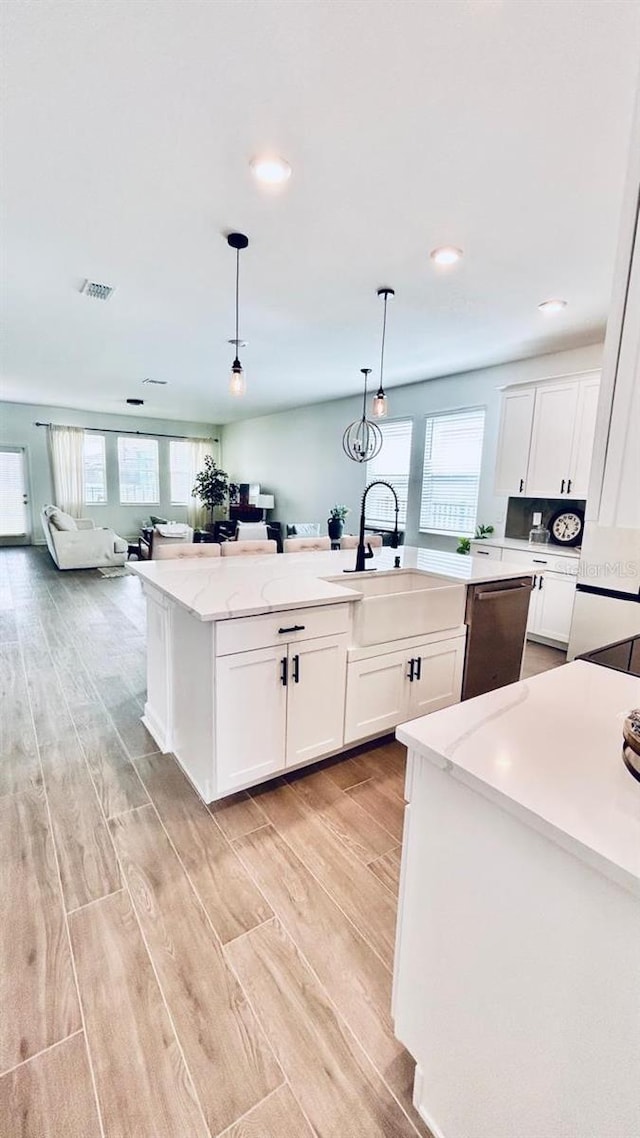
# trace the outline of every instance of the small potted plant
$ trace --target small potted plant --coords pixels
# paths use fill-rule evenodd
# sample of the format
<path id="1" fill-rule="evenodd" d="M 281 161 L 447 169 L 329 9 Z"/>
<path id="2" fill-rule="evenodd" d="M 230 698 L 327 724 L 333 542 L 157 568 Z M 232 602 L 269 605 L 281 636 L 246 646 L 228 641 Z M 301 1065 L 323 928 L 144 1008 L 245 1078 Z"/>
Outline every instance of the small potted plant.
<path id="1" fill-rule="evenodd" d="M 342 537 L 344 529 L 344 524 L 346 517 L 349 512 L 349 508 L 344 505 L 335 505 L 330 509 L 329 517 L 327 522 L 329 538 L 333 541 L 337 541 Z"/>
<path id="2" fill-rule="evenodd" d="M 197 497 L 209 513 L 209 530 L 213 525 L 213 516 L 215 509 L 223 505 L 226 501 L 229 493 L 228 480 L 228 474 L 217 466 L 211 454 L 204 457 L 204 468 L 197 474 L 192 492 L 193 497 Z"/>

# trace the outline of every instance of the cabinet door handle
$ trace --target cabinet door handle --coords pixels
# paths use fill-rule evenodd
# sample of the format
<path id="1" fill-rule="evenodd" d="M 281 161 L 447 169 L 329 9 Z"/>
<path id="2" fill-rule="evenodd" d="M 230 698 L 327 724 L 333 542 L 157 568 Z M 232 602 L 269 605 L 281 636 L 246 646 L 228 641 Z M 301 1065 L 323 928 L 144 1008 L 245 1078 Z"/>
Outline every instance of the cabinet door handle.
<path id="1" fill-rule="evenodd" d="M 300 659 L 298 654 L 295 654 L 292 660 L 293 667 L 292 670 L 293 680 L 295 684 L 299 683 L 299 661 Z"/>
<path id="2" fill-rule="evenodd" d="M 541 574 L 538 581 L 538 589 L 542 591 L 544 578 Z"/>
<path id="3" fill-rule="evenodd" d="M 288 662 L 287 657 L 283 657 L 281 661 L 281 681 L 282 685 L 286 687 L 288 682 Z"/>
<path id="4" fill-rule="evenodd" d="M 537 575 L 534 575 L 533 579 L 533 583 L 531 587 L 532 591 L 536 589 L 537 585 L 538 579 Z"/>
<path id="5" fill-rule="evenodd" d="M 304 630 L 305 626 L 297 624 L 289 627 L 281 627 L 277 630 L 279 634 L 285 634 Z"/>
<path id="6" fill-rule="evenodd" d="M 561 484 L 561 489 L 560 493 L 563 494 L 565 489 L 565 479 L 562 479 Z"/>
<path id="7" fill-rule="evenodd" d="M 421 657 L 417 657 L 415 661 L 416 667 L 415 672 L 415 676 L 416 680 L 420 680 L 421 676 L 421 661 L 422 663 Z"/>
<path id="8" fill-rule="evenodd" d="M 567 493 L 569 493 L 571 492 L 572 480 L 573 479 L 569 479 L 567 483 Z"/>
<path id="9" fill-rule="evenodd" d="M 522 493 L 524 489 L 524 479 L 521 478 L 519 484 L 519 492 Z"/>
<path id="10" fill-rule="evenodd" d="M 407 677 L 411 683 L 414 679 L 415 660 L 412 658 L 409 662 L 409 672 L 407 673 Z"/>

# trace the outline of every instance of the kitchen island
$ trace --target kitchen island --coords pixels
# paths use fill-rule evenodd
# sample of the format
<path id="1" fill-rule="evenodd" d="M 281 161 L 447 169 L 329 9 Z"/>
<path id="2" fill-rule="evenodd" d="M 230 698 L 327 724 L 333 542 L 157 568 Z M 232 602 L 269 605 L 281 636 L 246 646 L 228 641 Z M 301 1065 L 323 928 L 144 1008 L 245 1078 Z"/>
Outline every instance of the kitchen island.
<path id="1" fill-rule="evenodd" d="M 397 724 L 460 700 L 466 641 L 465 610 L 468 586 L 522 577 L 520 567 L 404 546 L 398 550 L 382 548 L 368 564 L 376 572 L 346 573 L 355 563 L 355 551 L 307 553 L 209 560 L 153 561 L 129 566 L 141 578 L 147 602 L 147 695 L 144 722 L 162 751 L 172 751 L 203 799 L 208 802 L 392 731 Z"/>
<path id="2" fill-rule="evenodd" d="M 580 661 L 400 726 L 396 735 L 409 749 L 406 783 L 406 807 L 394 982 L 395 1032 L 417 1061 L 414 1103 L 436 1138 L 630 1138 L 640 1132 L 640 787 L 622 762 L 622 726 L 629 709 L 640 706 L 640 679 Z"/>

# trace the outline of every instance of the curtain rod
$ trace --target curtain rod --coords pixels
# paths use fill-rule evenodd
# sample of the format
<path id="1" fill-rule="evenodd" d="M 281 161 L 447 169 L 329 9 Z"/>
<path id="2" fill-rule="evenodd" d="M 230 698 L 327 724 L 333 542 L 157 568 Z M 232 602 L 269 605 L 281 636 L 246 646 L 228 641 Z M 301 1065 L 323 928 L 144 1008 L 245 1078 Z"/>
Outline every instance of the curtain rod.
<path id="1" fill-rule="evenodd" d="M 192 436 L 183 436 L 176 434 L 166 434 L 155 432 L 149 432 L 134 430 L 106 428 L 89 426 L 79 428 L 83 430 L 94 431 L 101 434 L 108 433 L 113 433 L 117 435 L 124 435 L 124 434 L 158 438 L 166 438 L 178 440 L 192 440 L 196 437 Z M 33 424 L 37 427 L 62 426 L 71 426 L 37 421 Z M 203 438 L 203 441 L 212 441 L 219 444 L 219 438 L 197 436 L 198 439 Z"/>

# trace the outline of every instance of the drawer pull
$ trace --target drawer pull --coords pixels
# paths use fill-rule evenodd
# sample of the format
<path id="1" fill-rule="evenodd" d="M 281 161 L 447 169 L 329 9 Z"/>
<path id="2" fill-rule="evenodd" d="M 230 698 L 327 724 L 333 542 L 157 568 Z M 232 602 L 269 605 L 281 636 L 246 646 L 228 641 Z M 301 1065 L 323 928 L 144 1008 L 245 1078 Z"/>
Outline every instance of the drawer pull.
<path id="1" fill-rule="evenodd" d="M 545 565 L 548 563 L 546 559 L 537 559 L 533 558 L 532 560 L 534 564 L 541 564 Z"/>
<path id="2" fill-rule="evenodd" d="M 277 630 L 279 634 L 285 634 L 304 630 L 306 626 L 297 624 L 289 627 L 281 627 Z"/>
<path id="3" fill-rule="evenodd" d="M 489 552 L 487 550 L 483 550 L 477 549 L 476 554 L 489 556 Z"/>

